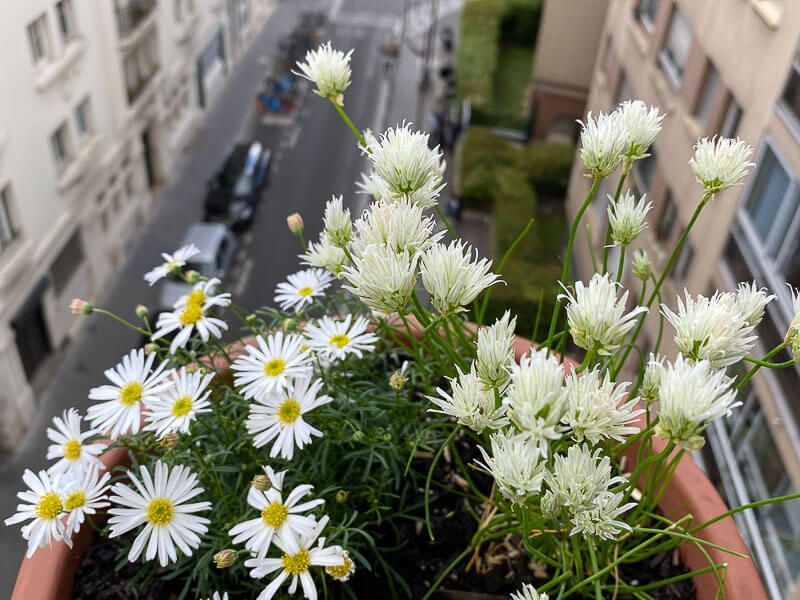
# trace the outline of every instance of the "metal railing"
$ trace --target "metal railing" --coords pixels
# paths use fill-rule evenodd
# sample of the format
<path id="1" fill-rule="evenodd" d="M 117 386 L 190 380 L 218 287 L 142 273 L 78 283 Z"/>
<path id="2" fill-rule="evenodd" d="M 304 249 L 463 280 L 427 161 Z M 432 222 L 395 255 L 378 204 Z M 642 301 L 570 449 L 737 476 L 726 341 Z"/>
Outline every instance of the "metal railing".
<path id="1" fill-rule="evenodd" d="M 121 0 L 116 0 L 115 7 L 117 19 L 118 31 L 120 39 L 124 39 L 136 30 L 139 25 L 149 16 L 157 4 L 157 0 L 128 0 L 126 3 Z"/>

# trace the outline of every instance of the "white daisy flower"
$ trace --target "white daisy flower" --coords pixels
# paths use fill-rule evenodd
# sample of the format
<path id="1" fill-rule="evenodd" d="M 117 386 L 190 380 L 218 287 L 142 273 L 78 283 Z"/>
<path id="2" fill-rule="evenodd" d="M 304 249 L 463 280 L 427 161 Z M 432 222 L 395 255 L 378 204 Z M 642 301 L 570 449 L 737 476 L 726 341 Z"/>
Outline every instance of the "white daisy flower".
<path id="1" fill-rule="evenodd" d="M 308 342 L 308 346 L 324 358 L 330 360 L 339 360 L 352 353 L 360 359 L 363 355 L 362 351 L 371 353 L 379 339 L 376 335 L 367 332 L 369 323 L 363 316 L 359 316 L 353 322 L 352 315 L 348 315 L 343 321 L 326 316 L 306 327 L 303 333 Z"/>
<path id="2" fill-rule="evenodd" d="M 165 253 L 161 255 L 165 262 L 163 264 L 156 267 L 144 275 L 145 280 L 152 286 L 157 281 L 169 275 L 172 271 L 185 265 L 187 261 L 201 252 L 194 244 L 190 244 L 175 251 L 172 255 Z"/>
<path id="3" fill-rule="evenodd" d="M 64 510 L 64 501 L 59 486 L 60 475 L 54 475 L 52 478 L 43 470 L 36 474 L 27 468 L 22 477 L 29 490 L 17 493 L 18 498 L 28 504 L 18 504 L 17 513 L 5 520 L 6 526 L 33 519 L 21 529 L 23 538 L 28 541 L 28 549 L 26 555 L 29 559 L 39 547 L 50 547 L 52 540 L 63 541 L 71 548 L 73 543 L 69 535 L 65 535 L 65 523 L 61 517 Z"/>
<path id="4" fill-rule="evenodd" d="M 339 555 L 344 562 L 344 565 L 328 566 L 325 567 L 325 572 L 335 580 L 340 582 L 344 582 L 348 581 L 356 569 L 354 561 L 349 557 L 349 553 L 345 550 L 337 546 L 331 547 L 336 550 Z"/>
<path id="5" fill-rule="evenodd" d="M 740 183 L 749 173 L 750 168 L 756 165 L 748 160 L 753 150 L 748 144 L 738 138 L 732 139 L 715 136 L 713 139 L 701 138 L 694 146 L 695 154 L 688 162 L 695 174 L 696 180 L 704 187 L 706 194 L 714 194 Z"/>
<path id="6" fill-rule="evenodd" d="M 620 104 L 617 109 L 622 128 L 626 137 L 626 141 L 623 151 L 625 158 L 629 161 L 645 158 L 649 155 L 647 151 L 660 131 L 665 114 L 660 114 L 657 107 L 648 107 L 642 100 L 626 100 Z"/>
<path id="7" fill-rule="evenodd" d="M 646 228 L 647 224 L 644 219 L 652 207 L 652 202 L 646 202 L 646 194 L 641 197 L 639 202 L 635 202 L 634 196 L 629 190 L 615 203 L 612 196 L 608 195 L 609 205 L 607 209 L 609 224 L 614 245 L 627 246 Z"/>
<path id="8" fill-rule="evenodd" d="M 109 487 L 108 482 L 111 476 L 109 472 L 104 473 L 101 477 L 97 468 L 91 467 L 84 471 L 70 472 L 61 481 L 63 491 L 62 495 L 64 508 L 68 513 L 67 524 L 65 536 L 70 537 L 79 530 L 85 519 L 85 515 L 95 515 L 98 509 L 109 506 L 106 493 Z"/>
<path id="9" fill-rule="evenodd" d="M 594 178 L 605 178 L 615 170 L 622 160 L 627 142 L 627 133 L 621 121 L 619 112 L 615 111 L 610 114 L 600 113 L 596 118 L 592 118 L 592 112 L 588 113 L 586 123 L 577 121 L 582 125 L 580 154 L 585 167 Z"/>
<path id="10" fill-rule="evenodd" d="M 198 371 L 189 374 L 184 366 L 179 370 L 174 370 L 170 373 L 171 379 L 171 385 L 156 398 L 145 403 L 145 418 L 147 423 L 143 429 L 154 431 L 157 439 L 169 432 L 189 433 L 190 426 L 199 414 L 211 412 L 211 404 L 207 399 L 211 391 L 206 389 L 214 377 L 213 373 L 204 374 Z"/>
<path id="11" fill-rule="evenodd" d="M 481 445 L 477 446 L 483 458 L 482 462 L 476 460 L 477 464 L 490 473 L 494 479 L 500 492 L 505 498 L 513 503 L 522 504 L 528 497 L 538 493 L 541 488 L 545 472 L 545 463 L 540 460 L 542 456 L 537 446 L 527 440 L 524 436 L 510 434 L 506 432 L 497 432 L 490 435 L 491 456 Z"/>
<path id="12" fill-rule="evenodd" d="M 282 310 L 287 311 L 292 308 L 296 313 L 301 311 L 304 307 L 313 303 L 314 298 L 323 297 L 326 289 L 330 287 L 333 277 L 325 270 L 321 268 L 311 268 L 288 275 L 286 282 L 279 283 L 275 290 L 274 301 L 279 304 Z"/>
<path id="13" fill-rule="evenodd" d="M 490 272 L 492 262 L 485 258 L 478 260 L 477 248 L 473 259 L 471 246 L 459 239 L 453 241 L 447 246 L 437 243 L 425 252 L 420 259 L 420 272 L 424 287 L 430 293 L 432 305 L 444 316 L 456 312 L 465 311 L 463 307 L 471 302 L 484 290 L 500 280 L 499 276 Z"/>
<path id="14" fill-rule="evenodd" d="M 305 599 L 317 600 L 318 593 L 309 569 L 313 566 L 331 567 L 344 566 L 342 549 L 337 546 L 324 548 L 325 538 L 320 538 L 315 548 L 314 543 L 322 531 L 327 526 L 329 519 L 327 515 L 321 518 L 312 533 L 295 538 L 275 538 L 275 543 L 284 553 L 281 558 L 257 558 L 246 560 L 245 565 L 251 569 L 250 575 L 254 578 L 261 578 L 274 572 L 281 571 L 263 591 L 256 600 L 271 600 L 286 579 L 291 578 L 288 594 L 294 594 L 297 590 L 299 579 Z"/>
<path id="15" fill-rule="evenodd" d="M 197 485 L 197 476 L 184 466 L 175 466 L 171 469 L 159 460 L 155 465 L 155 475 L 153 479 L 145 466 L 140 466 L 141 481 L 130 471 L 126 472 L 136 489 L 120 483 L 113 484 L 111 500 L 120 505 L 109 508 L 110 537 L 117 537 L 141 525 L 145 525 L 134 541 L 128 556 L 130 562 L 136 561 L 144 550 L 146 560 L 152 560 L 158 555 L 159 564 L 165 568 L 169 562 L 177 561 L 176 545 L 188 557 L 200 544 L 200 536 L 207 532 L 209 520 L 194 513 L 211 509 L 210 502 L 185 503 L 205 491 Z"/>
<path id="16" fill-rule="evenodd" d="M 150 338 L 156 340 L 168 334 L 178 330 L 170 346 L 170 353 L 174 354 L 178 348 L 184 348 L 194 332 L 198 332 L 201 338 L 205 342 L 212 336 L 219 339 L 222 335 L 222 330 L 227 330 L 228 326 L 225 322 L 217 318 L 208 316 L 206 312 L 213 307 L 218 306 L 223 307 L 230 304 L 229 294 L 212 294 L 212 290 L 219 284 L 219 280 L 215 278 L 208 281 L 199 283 L 192 291 L 179 299 L 176 303 L 174 312 L 162 312 L 156 324 L 156 330 Z"/>
<path id="17" fill-rule="evenodd" d="M 575 292 L 574 297 L 561 282 L 565 293 L 558 296 L 559 300 L 568 300 L 567 315 L 570 332 L 576 345 L 587 350 L 594 351 L 601 355 L 610 355 L 618 348 L 622 339 L 636 324 L 637 316 L 647 312 L 647 308 L 640 305 L 625 315 L 626 302 L 629 293 L 625 291 L 619 299 L 616 294 L 621 286 L 612 280 L 608 274 L 595 273 L 587 286 L 580 281 L 575 282 Z"/>
<path id="18" fill-rule="evenodd" d="M 108 434 L 112 440 L 129 431 L 136 434 L 140 428 L 142 403 L 154 401 L 161 392 L 170 385 L 164 372 L 167 363 L 160 364 L 155 370 L 151 370 L 156 354 L 146 356 L 143 349 L 135 349 L 123 357 L 122 361 L 113 368 L 105 371 L 105 375 L 114 385 L 105 385 L 91 389 L 89 393 L 89 399 L 105 401 L 89 407 L 87 417 L 92 423 L 92 427 Z"/>
<path id="19" fill-rule="evenodd" d="M 372 310 L 387 314 L 404 311 L 410 299 L 416 283 L 416 269 L 419 255 L 411 256 L 408 251 L 397 253 L 387 246 L 371 245 L 366 247 L 360 255 L 354 256 L 354 264 L 343 267 L 342 275 L 349 284 L 342 286 L 354 294 Z"/>
<path id="20" fill-rule="evenodd" d="M 208 600 L 228 600 L 228 594 L 229 593 L 225 592 L 220 596 L 219 592 L 215 591 L 214 592 L 211 598 L 205 599 Z"/>
<path id="21" fill-rule="evenodd" d="M 292 73 L 313 82 L 317 87 L 315 94 L 328 99 L 341 106 L 343 102 L 343 93 L 350 84 L 351 71 L 350 60 L 353 49 L 345 53 L 333 49 L 330 41 L 306 53 L 305 62 L 296 62 L 300 72 L 292 70 Z"/>
<path id="22" fill-rule="evenodd" d="M 232 543 L 236 544 L 244 542 L 246 548 L 256 554 L 259 559 L 266 556 L 274 537 L 291 538 L 312 534 L 316 525 L 315 518 L 304 513 L 324 503 L 323 498 L 300 503 L 298 502 L 312 491 L 313 485 L 303 484 L 294 488 L 284 500 L 280 489 L 272 487 L 265 491 L 260 491 L 252 487 L 249 488 L 247 499 L 249 505 L 261 513 L 258 518 L 245 521 L 234 526 L 228 533 L 233 538 Z"/>
<path id="23" fill-rule="evenodd" d="M 322 432 L 310 425 L 303 419 L 303 415 L 320 406 L 332 402 L 332 398 L 319 394 L 323 381 L 318 378 L 311 384 L 311 373 L 307 372 L 296 377 L 289 383 L 264 393 L 260 393 L 251 404 L 246 426 L 249 434 L 254 437 L 254 446 L 259 448 L 274 440 L 270 453 L 271 458 L 279 455 L 288 461 L 292 458 L 295 446 L 299 449 L 310 443 L 312 436 L 322 437 Z"/>
<path id="24" fill-rule="evenodd" d="M 479 434 L 486 428 L 499 429 L 510 423 L 505 415 L 505 406 L 496 406 L 495 397 L 493 391 L 487 390 L 478 376 L 472 371 L 462 374 L 459 369 L 457 378 L 448 378 L 451 384 L 451 396 L 440 387 L 436 390 L 441 398 L 427 396 L 428 399 L 436 405 L 439 409 L 428 409 L 428 412 L 440 413 L 448 415 L 457 419 L 458 423 L 468 426 Z"/>
<path id="25" fill-rule="evenodd" d="M 355 223 L 357 236 L 350 246 L 353 254 L 361 254 L 367 245 L 385 245 L 399 253 L 407 250 L 411 256 L 423 251 L 440 240 L 444 232 L 432 233 L 436 223 L 432 217 L 423 217 L 423 207 L 413 204 L 405 199 L 392 203 L 374 202 Z"/>
<path id="26" fill-rule="evenodd" d="M 313 267 L 322 267 L 326 269 L 335 276 L 338 276 L 347 260 L 344 250 L 331 244 L 323 231 L 320 234 L 318 242 L 308 241 L 306 252 L 297 256 L 301 259 L 301 263 Z"/>
<path id="27" fill-rule="evenodd" d="M 61 459 L 49 467 L 48 472 L 52 474 L 63 473 L 74 468 L 86 469 L 92 466 L 103 469 L 103 463 L 96 457 L 106 448 L 105 444 L 98 443 L 84 444 L 86 439 L 101 433 L 98 429 L 90 429 L 81 433 L 81 417 L 76 409 L 72 408 L 64 411 L 61 417 L 55 416 L 52 421 L 56 428 L 47 428 L 47 437 L 55 443 L 48 447 L 47 459 Z"/>
<path id="28" fill-rule="evenodd" d="M 511 370 L 515 364 L 513 344 L 515 336 L 516 317 L 511 318 L 511 311 L 507 311 L 492 325 L 478 330 L 477 349 L 477 357 L 475 363 L 475 369 L 476 373 L 487 387 L 502 390 L 505 386 L 509 379 Z"/>
<path id="29" fill-rule="evenodd" d="M 260 335 L 256 337 L 258 347 L 246 346 L 247 355 L 238 357 L 231 367 L 235 374 L 235 384 L 244 398 L 251 399 L 265 396 L 289 384 L 291 379 L 309 373 L 311 369 L 310 362 L 311 356 L 303 350 L 303 338 L 295 334 L 284 335 L 281 330 L 263 339 Z"/>
<path id="30" fill-rule="evenodd" d="M 510 600 L 549 600 L 547 593 L 538 593 L 532 584 L 524 584 L 522 588 L 515 593 L 511 593 Z"/>
<path id="31" fill-rule="evenodd" d="M 330 243 L 339 248 L 346 248 L 352 238 L 352 223 L 349 209 L 343 209 L 343 197 L 341 196 L 333 196 L 326 206 L 323 219 L 324 225 L 324 233 Z"/>

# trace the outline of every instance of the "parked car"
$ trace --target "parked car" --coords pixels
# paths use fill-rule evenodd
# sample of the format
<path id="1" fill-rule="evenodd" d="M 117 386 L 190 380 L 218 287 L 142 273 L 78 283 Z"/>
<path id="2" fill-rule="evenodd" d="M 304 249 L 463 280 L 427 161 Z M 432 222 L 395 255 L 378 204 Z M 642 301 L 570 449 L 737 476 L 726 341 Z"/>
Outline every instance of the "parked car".
<path id="1" fill-rule="evenodd" d="M 267 174 L 271 160 L 271 151 L 264 148 L 260 142 L 236 144 L 220 170 L 209 183 L 205 204 L 205 220 L 223 223 L 234 229 L 246 227 L 250 225 L 263 188 L 267 182 Z"/>

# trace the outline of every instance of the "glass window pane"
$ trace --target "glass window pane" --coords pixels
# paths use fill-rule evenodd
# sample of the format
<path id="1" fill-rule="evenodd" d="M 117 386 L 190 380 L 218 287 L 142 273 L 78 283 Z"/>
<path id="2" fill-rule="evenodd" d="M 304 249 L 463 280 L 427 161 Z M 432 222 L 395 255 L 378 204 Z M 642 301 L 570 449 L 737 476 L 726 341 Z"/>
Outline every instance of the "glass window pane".
<path id="1" fill-rule="evenodd" d="M 695 112 L 697 119 L 705 126 L 707 123 L 718 87 L 719 81 L 719 75 L 714 65 L 709 62 L 703 86 Z"/>
<path id="2" fill-rule="evenodd" d="M 754 227 L 762 241 L 766 243 L 787 190 L 791 180 L 789 174 L 783 169 L 773 151 L 767 147 L 758 170 L 750 195 L 745 206 Z M 788 227 L 788 222 L 783 226 Z"/>
<path id="3" fill-rule="evenodd" d="M 676 70 L 679 77 L 682 75 L 688 56 L 692 41 L 692 34 L 690 26 L 679 10 L 676 7 L 673 13 L 669 31 L 664 50 L 668 58 L 672 65 Z"/>
<path id="4" fill-rule="evenodd" d="M 782 97 L 782 101 L 785 107 L 792 113 L 794 117 L 800 120 L 800 72 L 796 63 L 792 68 Z"/>

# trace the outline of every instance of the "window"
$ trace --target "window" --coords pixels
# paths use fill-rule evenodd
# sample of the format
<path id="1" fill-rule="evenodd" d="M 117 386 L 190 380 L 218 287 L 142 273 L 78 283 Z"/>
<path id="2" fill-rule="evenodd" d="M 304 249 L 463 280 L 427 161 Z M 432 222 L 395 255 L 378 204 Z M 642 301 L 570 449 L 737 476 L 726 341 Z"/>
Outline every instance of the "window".
<path id="1" fill-rule="evenodd" d="M 4 251 L 19 236 L 19 231 L 15 224 L 12 208 L 12 198 L 10 184 L 0 190 L 0 252 Z"/>
<path id="2" fill-rule="evenodd" d="M 83 101 L 78 104 L 75 110 L 75 115 L 76 129 L 78 133 L 78 137 L 82 138 L 93 131 L 93 126 L 90 105 L 90 100 L 87 96 Z"/>
<path id="3" fill-rule="evenodd" d="M 719 134 L 723 137 L 731 138 L 735 136 L 742 115 L 742 111 L 741 107 L 734 97 L 731 96 L 726 114 L 720 127 Z"/>
<path id="4" fill-rule="evenodd" d="M 665 44 L 659 56 L 660 63 L 674 89 L 679 88 L 692 43 L 692 32 L 690 26 L 677 7 L 673 11 L 673 12 Z"/>
<path id="5" fill-rule="evenodd" d="M 654 27 L 656 13 L 658 8 L 659 0 L 640 0 L 637 7 L 635 9 L 636 16 L 648 32 L 652 32 Z"/>
<path id="6" fill-rule="evenodd" d="M 766 250 L 771 254 L 780 246 L 784 239 L 793 215 L 798 205 L 797 193 L 793 189 L 791 176 L 784 168 L 771 148 L 767 146 L 754 179 L 753 185 L 744 207 L 752 226 Z"/>
<path id="7" fill-rule="evenodd" d="M 700 95 L 695 109 L 694 114 L 698 121 L 702 124 L 704 128 L 708 125 L 708 121 L 719 86 L 719 76 L 718 72 L 712 63 L 708 62 L 705 76 Z"/>
<path id="8" fill-rule="evenodd" d="M 792 124 L 796 129 L 800 130 L 800 52 L 798 52 L 792 65 L 780 102 L 781 112 L 790 118 Z"/>
<path id="9" fill-rule="evenodd" d="M 61 167 L 68 163 L 71 158 L 71 149 L 68 137 L 67 123 L 63 122 L 51 136 L 51 145 L 57 167 Z"/>
<path id="10" fill-rule="evenodd" d="M 648 151 L 650 156 L 643 159 L 636 160 L 634 163 L 634 174 L 636 182 L 642 194 L 648 191 L 652 183 L 653 175 L 656 169 L 657 161 L 656 147 L 652 144 Z"/>
<path id="11" fill-rule="evenodd" d="M 55 293 L 59 296 L 65 291 L 75 273 L 84 260 L 84 256 L 80 232 L 78 229 L 72 236 L 53 263 L 51 267 L 51 278 L 53 282 Z"/>
<path id="12" fill-rule="evenodd" d="M 665 200 L 664 207 L 658 220 L 656 228 L 656 237 L 658 241 L 666 241 L 670 238 L 677 216 L 677 207 L 672 198 L 671 192 L 669 191 Z"/>
<path id="13" fill-rule="evenodd" d="M 48 59 L 50 55 L 50 47 L 46 13 L 42 14 L 28 26 L 27 30 L 33 58 L 35 65 Z"/>
<path id="14" fill-rule="evenodd" d="M 157 42 L 156 35 L 154 31 L 124 58 L 124 70 L 129 103 L 133 103 L 138 96 L 145 88 L 159 68 Z"/>
<path id="15" fill-rule="evenodd" d="M 55 9 L 57 18 L 58 26 L 62 39 L 65 44 L 69 42 L 77 36 L 77 32 L 76 23 L 73 10 L 72 0 L 59 0 L 55 5 Z"/>

